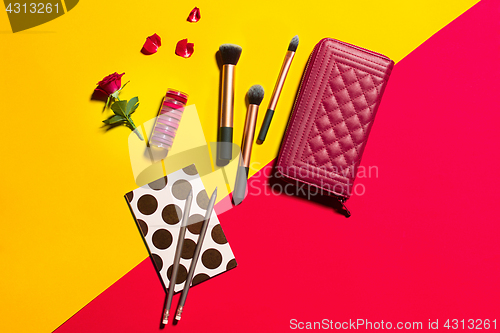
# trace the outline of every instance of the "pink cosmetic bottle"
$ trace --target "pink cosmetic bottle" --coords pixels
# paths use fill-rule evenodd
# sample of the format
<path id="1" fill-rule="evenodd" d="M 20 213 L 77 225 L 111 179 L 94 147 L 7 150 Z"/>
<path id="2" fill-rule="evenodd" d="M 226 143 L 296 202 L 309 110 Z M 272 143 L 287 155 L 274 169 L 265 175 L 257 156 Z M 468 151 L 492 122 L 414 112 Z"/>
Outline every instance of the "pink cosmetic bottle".
<path id="1" fill-rule="evenodd" d="M 166 95 L 163 100 L 162 105 L 160 110 L 149 142 L 150 146 L 159 148 L 163 150 L 167 153 L 171 148 L 186 104 L 188 99 L 188 95 L 180 91 L 172 89 L 168 89 Z"/>

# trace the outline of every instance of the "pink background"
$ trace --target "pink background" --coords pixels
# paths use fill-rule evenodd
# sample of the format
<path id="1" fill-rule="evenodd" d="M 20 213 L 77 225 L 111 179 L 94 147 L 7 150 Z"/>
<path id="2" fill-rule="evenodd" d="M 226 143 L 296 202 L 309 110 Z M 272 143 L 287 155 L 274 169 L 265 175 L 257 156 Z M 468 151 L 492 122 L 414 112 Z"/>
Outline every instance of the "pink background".
<path id="1" fill-rule="evenodd" d="M 446 319 L 496 319 L 499 327 L 500 272 L 499 223 L 499 153 L 500 93 L 497 89 L 500 78 L 500 13 L 497 1 L 483 1 L 436 34 L 395 66 L 363 157 L 362 165 L 378 167 L 378 177 L 359 178 L 356 184 L 362 184 L 366 192 L 349 200 L 347 204 L 353 215 L 347 219 L 328 208 L 299 198 L 285 196 L 248 196 L 242 205 L 219 216 L 238 263 L 238 267 L 190 290 L 182 321 L 176 326 L 169 325 L 165 330 L 180 331 L 217 331 L 221 332 L 290 331 L 290 319 L 305 321 L 364 319 L 372 321 L 421 321 L 426 329 L 429 320 L 439 319 L 441 328 Z M 56 332 L 159 332 L 160 314 L 165 295 L 150 260 L 148 258 L 59 328 Z M 266 180 L 264 171 L 249 180 L 262 190 Z"/>

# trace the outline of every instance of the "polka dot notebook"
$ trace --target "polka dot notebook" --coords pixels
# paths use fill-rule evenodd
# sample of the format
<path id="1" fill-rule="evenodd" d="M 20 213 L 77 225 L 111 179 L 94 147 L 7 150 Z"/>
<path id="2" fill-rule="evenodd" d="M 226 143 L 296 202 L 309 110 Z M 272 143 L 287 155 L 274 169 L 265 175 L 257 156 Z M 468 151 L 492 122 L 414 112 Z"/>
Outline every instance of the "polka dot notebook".
<path id="1" fill-rule="evenodd" d="M 180 261 L 179 269 L 175 289 L 176 293 L 183 289 L 209 201 L 208 196 L 194 164 L 170 174 L 130 192 L 125 195 L 137 224 L 164 285 L 168 289 L 169 282 L 173 267 L 173 260 L 178 241 L 179 231 L 186 199 L 191 189 L 193 189 L 193 199 Z M 236 260 L 224 234 L 215 211 L 213 211 L 193 278 L 192 286 L 196 285 L 223 272 L 236 267 Z"/>

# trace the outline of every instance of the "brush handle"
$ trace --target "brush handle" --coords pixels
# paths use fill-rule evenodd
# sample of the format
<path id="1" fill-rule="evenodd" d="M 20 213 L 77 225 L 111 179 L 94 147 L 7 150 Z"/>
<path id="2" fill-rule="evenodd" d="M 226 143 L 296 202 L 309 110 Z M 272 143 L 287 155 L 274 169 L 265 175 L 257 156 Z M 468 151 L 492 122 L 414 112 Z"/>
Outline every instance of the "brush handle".
<path id="1" fill-rule="evenodd" d="M 191 208 L 193 196 L 192 189 L 191 191 L 186 199 L 184 211 L 179 232 L 178 242 L 176 248 L 174 257 L 172 275 L 170 276 L 168 292 L 166 305 L 162 323 L 167 325 L 170 312 L 172 301 L 173 296 L 175 292 L 175 286 L 177 282 L 177 276 L 179 268 L 180 260 L 183 247 L 187 224 L 189 219 L 189 215 Z"/>
<path id="2" fill-rule="evenodd" d="M 204 221 L 202 225 L 201 229 L 195 249 L 191 262 L 187 277 L 185 282 L 183 291 L 179 300 L 179 301 L 175 318 L 176 320 L 180 320 L 186 300 L 192 281 L 196 267 L 198 261 L 205 237 L 210 220 L 213 210 L 217 195 L 217 187 L 212 194 L 209 202 Z"/>
<path id="3" fill-rule="evenodd" d="M 232 160 L 233 125 L 234 92 L 235 82 L 234 78 L 235 74 L 235 65 L 231 64 L 224 64 L 222 70 L 222 82 L 221 101 L 219 113 L 219 123 L 217 159 L 222 161 L 216 164 L 220 165 L 225 164 L 221 162 Z"/>
<path id="4" fill-rule="evenodd" d="M 232 154 L 233 132 L 233 127 L 219 127 L 218 140 L 217 156 L 219 160 L 232 160 Z"/>
<path id="5" fill-rule="evenodd" d="M 274 110 L 270 109 L 268 109 L 266 113 L 257 139 L 257 143 L 262 144 L 265 140 L 274 114 Z"/>
<path id="6" fill-rule="evenodd" d="M 244 166 L 239 166 L 238 169 L 236 179 L 235 187 L 233 193 L 233 197 L 232 197 L 234 205 L 237 205 L 241 203 L 245 197 L 246 191 L 247 182 L 248 178 L 249 168 Z"/>
<path id="7" fill-rule="evenodd" d="M 175 292 L 175 288 L 179 267 L 179 263 L 182 250 L 183 246 L 183 241 L 185 237 L 186 227 L 182 226 L 180 229 L 177 248 L 175 253 L 172 274 L 170 278 L 167 297 L 167 301 L 163 318 L 163 324 L 167 325 L 170 312 L 172 301 L 173 296 Z"/>

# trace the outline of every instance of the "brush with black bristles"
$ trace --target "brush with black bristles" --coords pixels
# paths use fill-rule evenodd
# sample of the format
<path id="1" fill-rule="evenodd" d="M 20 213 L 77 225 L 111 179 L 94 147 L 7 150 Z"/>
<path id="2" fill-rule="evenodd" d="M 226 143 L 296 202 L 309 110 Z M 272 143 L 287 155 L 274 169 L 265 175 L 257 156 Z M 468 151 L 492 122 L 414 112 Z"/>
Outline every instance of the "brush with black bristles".
<path id="1" fill-rule="evenodd" d="M 221 102 L 219 116 L 218 147 L 218 159 L 224 161 L 232 160 L 233 125 L 234 92 L 234 79 L 235 67 L 239 60 L 242 50 L 240 46 L 233 44 L 222 44 L 219 48 L 220 53 L 223 63 L 222 71 Z"/>
<path id="2" fill-rule="evenodd" d="M 278 101 L 281 92 L 288 72 L 299 43 L 299 36 L 294 36 L 290 42 L 286 55 L 284 60 L 272 95 L 269 104 L 263 123 L 258 136 L 257 143 L 261 144 L 265 141 Z"/>
<path id="3" fill-rule="evenodd" d="M 249 104 L 246 116 L 243 134 L 240 164 L 238 168 L 235 187 L 233 193 L 233 203 L 237 205 L 242 202 L 245 196 L 247 182 L 253 141 L 254 139 L 256 124 L 259 108 L 264 96 L 264 88 L 260 85 L 253 85 L 249 90 L 247 94 Z"/>

